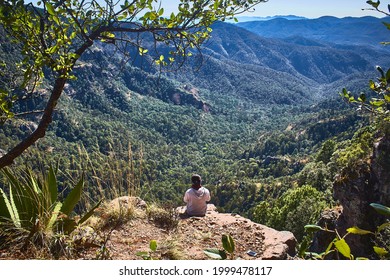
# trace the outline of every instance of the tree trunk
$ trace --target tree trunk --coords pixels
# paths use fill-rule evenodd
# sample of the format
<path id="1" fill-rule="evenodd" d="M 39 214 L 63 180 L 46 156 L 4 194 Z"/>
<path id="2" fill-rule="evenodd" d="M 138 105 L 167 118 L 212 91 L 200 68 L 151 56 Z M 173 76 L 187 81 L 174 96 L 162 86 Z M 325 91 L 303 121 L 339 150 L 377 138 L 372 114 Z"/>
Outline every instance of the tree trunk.
<path id="1" fill-rule="evenodd" d="M 6 154 L 0 158 L 0 169 L 13 163 L 15 158 L 19 156 L 39 139 L 44 137 L 47 129 L 49 125 L 52 121 L 52 117 L 54 110 L 61 95 L 63 91 L 67 79 L 60 74 L 56 80 L 49 99 L 41 119 L 38 126 L 36 130 L 25 139 L 12 149 Z"/>

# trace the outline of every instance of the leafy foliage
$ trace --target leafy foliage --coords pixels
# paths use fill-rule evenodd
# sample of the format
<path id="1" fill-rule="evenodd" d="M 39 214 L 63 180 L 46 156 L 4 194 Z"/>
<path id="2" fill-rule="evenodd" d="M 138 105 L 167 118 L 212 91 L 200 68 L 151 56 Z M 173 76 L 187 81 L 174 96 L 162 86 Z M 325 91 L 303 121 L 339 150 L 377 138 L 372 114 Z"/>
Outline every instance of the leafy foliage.
<path id="1" fill-rule="evenodd" d="M 331 230 L 315 225 L 306 225 L 305 230 L 311 234 L 318 231 L 323 231 L 330 232 L 335 234 L 335 238 L 331 241 L 328 247 L 325 251 L 320 254 L 306 251 L 308 243 L 304 248 L 301 248 L 301 256 L 311 259 L 325 259 L 329 255 L 336 253 L 336 258 L 340 258 L 343 257 L 347 259 L 365 259 L 363 258 L 354 256 L 351 251 L 351 249 L 347 242 L 349 234 L 360 235 L 372 235 L 376 240 L 380 236 L 382 232 L 389 228 L 390 224 L 386 222 L 379 226 L 377 228 L 375 232 L 370 231 L 359 228 L 355 226 L 347 229 L 345 234 L 342 237 L 337 230 Z M 374 208 L 378 213 L 386 216 L 390 216 L 390 208 L 380 204 L 373 203 L 369 205 Z M 389 257 L 389 253 L 388 248 L 379 247 L 374 245 L 373 250 L 381 260 Z"/>
<path id="2" fill-rule="evenodd" d="M 4 238 L 6 243 L 1 245 L 9 246 L 8 241 L 12 245 L 16 245 L 12 239 L 16 235 L 24 234 L 23 246 L 27 247 L 30 242 L 34 245 L 38 246 L 46 243 L 56 235 L 61 234 L 69 235 L 80 225 L 84 223 L 92 215 L 94 210 L 99 206 L 100 202 L 95 205 L 94 207 L 81 217 L 76 219 L 73 212 L 77 204 L 80 200 L 84 182 L 83 177 L 61 200 L 55 169 L 51 167 L 46 175 L 42 178 L 35 177 L 30 169 L 18 176 L 7 169 L 3 169 L 2 173 L 9 186 L 8 190 L 0 189 L 0 214 L 1 220 L 0 235 Z"/>
<path id="3" fill-rule="evenodd" d="M 385 73 L 380 66 L 376 66 L 377 70 L 379 71 L 380 75 L 377 82 L 375 82 L 372 80 L 369 81 L 369 87 L 376 95 L 372 97 L 368 97 L 365 93 L 361 93 L 358 98 L 354 97 L 351 92 L 348 91 L 344 88 L 341 94 L 348 102 L 358 105 L 358 110 L 366 110 L 374 114 L 383 121 L 388 122 L 389 120 L 390 97 L 390 93 L 388 89 L 388 84 L 390 81 L 390 69 Z"/>
<path id="4" fill-rule="evenodd" d="M 253 217 L 253 221 L 264 224 L 280 230 L 284 229 L 287 230 L 292 231 L 298 240 L 302 240 L 304 233 L 303 227 L 311 222 L 317 221 L 323 209 L 329 206 L 328 200 L 323 193 L 308 185 L 287 190 L 282 196 L 270 201 L 262 201 L 254 208 Z"/>

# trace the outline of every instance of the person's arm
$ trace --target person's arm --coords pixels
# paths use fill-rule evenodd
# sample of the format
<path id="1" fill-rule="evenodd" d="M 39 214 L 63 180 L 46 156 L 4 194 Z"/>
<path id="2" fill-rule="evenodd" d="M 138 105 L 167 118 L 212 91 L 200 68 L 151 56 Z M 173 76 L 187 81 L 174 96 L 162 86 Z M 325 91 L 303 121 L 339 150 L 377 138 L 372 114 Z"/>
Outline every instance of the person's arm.
<path id="1" fill-rule="evenodd" d="M 207 189 L 206 198 L 206 202 L 209 202 L 211 200 L 211 196 L 209 191 Z"/>

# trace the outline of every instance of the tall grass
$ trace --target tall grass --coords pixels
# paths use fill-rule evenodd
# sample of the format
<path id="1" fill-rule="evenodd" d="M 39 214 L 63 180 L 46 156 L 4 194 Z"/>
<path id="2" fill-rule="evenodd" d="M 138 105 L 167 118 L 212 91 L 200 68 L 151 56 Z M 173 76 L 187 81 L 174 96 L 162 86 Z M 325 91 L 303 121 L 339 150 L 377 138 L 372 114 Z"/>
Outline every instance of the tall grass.
<path id="1" fill-rule="evenodd" d="M 144 159 L 143 149 L 142 147 L 135 153 L 130 143 L 128 143 L 126 150 L 119 144 L 116 145 L 112 144 L 109 145 L 109 150 L 106 156 L 99 152 L 99 147 L 96 147 L 97 152 L 89 152 L 80 144 L 79 149 L 78 161 L 74 163 L 75 169 L 66 171 L 68 176 L 73 176 L 81 171 L 85 173 L 87 182 L 86 195 L 82 203 L 87 209 L 91 202 L 102 199 L 109 201 L 122 196 L 129 196 L 133 197 L 140 196 L 147 190 L 142 189 L 142 182 Z"/>

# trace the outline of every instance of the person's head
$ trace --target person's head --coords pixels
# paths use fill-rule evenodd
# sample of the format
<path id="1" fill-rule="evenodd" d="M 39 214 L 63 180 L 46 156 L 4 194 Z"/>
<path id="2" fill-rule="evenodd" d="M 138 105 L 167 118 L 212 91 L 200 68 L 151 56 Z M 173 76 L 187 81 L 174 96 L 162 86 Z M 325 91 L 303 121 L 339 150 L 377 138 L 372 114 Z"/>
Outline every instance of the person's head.
<path id="1" fill-rule="evenodd" d="M 191 178 L 192 184 L 193 187 L 198 188 L 201 186 L 201 176 L 197 174 L 193 174 Z"/>

